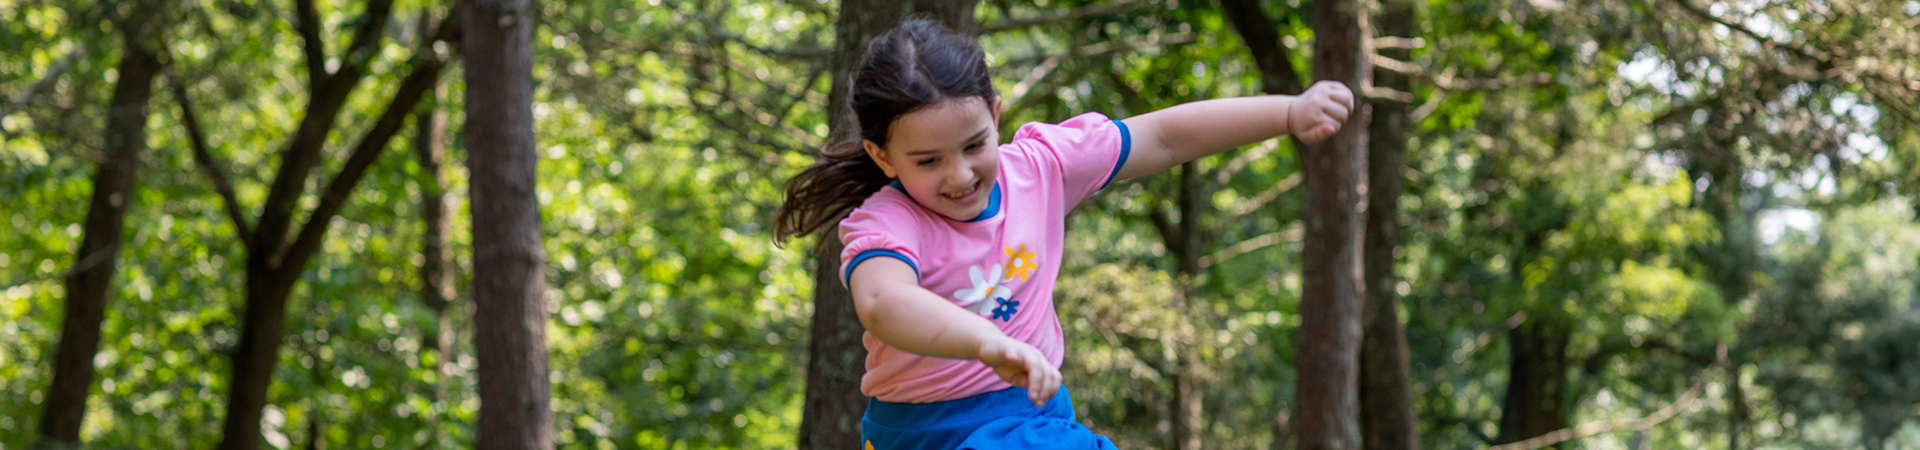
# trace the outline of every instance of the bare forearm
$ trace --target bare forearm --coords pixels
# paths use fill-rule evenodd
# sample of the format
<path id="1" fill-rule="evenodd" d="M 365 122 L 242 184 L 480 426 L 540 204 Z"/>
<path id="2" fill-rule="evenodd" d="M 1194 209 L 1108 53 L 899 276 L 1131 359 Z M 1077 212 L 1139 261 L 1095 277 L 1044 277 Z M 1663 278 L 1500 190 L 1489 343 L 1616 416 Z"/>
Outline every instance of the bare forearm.
<path id="1" fill-rule="evenodd" d="M 943 298 L 923 289 L 885 293 L 891 298 L 873 300 L 870 313 L 862 314 L 862 322 L 874 336 L 891 347 L 921 355 L 955 359 L 978 359 L 982 345 L 991 339 L 1004 338 L 1005 334 L 984 318 L 949 303 Z"/>
<path id="2" fill-rule="evenodd" d="M 945 298 L 917 285 L 913 270 L 897 260 L 875 258 L 855 270 L 851 284 L 857 313 L 862 323 L 874 336 L 889 346 L 915 354 L 956 359 L 978 359 L 982 346 L 992 340 L 1006 338 L 1005 334 L 988 320 L 948 302 Z"/>
<path id="3" fill-rule="evenodd" d="M 1154 174 L 1181 163 L 1229 149 L 1292 133 L 1290 127 L 1289 106 L 1297 97 L 1275 95 L 1218 99 L 1187 103 L 1125 119 L 1133 136 L 1137 151 L 1119 173 L 1120 178 L 1132 178 Z"/>

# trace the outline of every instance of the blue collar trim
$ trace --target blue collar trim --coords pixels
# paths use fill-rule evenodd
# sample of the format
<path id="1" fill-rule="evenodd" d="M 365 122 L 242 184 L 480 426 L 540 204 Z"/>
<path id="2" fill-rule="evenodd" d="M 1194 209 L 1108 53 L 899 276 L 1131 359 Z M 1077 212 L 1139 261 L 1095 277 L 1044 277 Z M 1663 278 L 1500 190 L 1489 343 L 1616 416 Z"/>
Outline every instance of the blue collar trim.
<path id="1" fill-rule="evenodd" d="M 989 199 L 989 203 L 983 211 L 977 216 L 964 222 L 972 223 L 991 219 L 997 216 L 1001 209 L 1002 195 L 1000 184 L 996 181 L 991 189 Z M 903 194 L 911 198 L 911 194 L 906 191 L 901 183 L 896 180 L 888 185 L 898 190 Z"/>

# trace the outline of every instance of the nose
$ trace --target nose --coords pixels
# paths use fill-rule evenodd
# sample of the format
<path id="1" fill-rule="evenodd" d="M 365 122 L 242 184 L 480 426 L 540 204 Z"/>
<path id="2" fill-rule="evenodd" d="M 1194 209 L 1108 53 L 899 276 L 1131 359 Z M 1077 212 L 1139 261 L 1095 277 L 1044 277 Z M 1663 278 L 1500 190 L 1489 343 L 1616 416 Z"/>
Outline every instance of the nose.
<path id="1" fill-rule="evenodd" d="M 973 169 L 973 163 L 964 158 L 956 158 L 955 163 L 950 165 L 949 172 L 945 178 L 950 188 L 957 189 L 963 189 L 974 184 L 977 181 Z"/>

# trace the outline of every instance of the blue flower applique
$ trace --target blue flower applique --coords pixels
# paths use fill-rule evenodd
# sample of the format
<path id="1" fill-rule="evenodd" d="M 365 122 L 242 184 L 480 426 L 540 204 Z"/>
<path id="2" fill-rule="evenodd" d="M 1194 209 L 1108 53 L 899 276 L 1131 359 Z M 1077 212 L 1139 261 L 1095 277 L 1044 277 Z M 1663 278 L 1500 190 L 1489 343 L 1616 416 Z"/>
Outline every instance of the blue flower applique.
<path id="1" fill-rule="evenodd" d="M 1018 312 L 1017 308 L 1021 302 L 1014 301 L 1004 298 L 997 298 L 998 306 L 992 312 L 992 319 L 1006 321 L 1010 321 L 1013 315 Z"/>

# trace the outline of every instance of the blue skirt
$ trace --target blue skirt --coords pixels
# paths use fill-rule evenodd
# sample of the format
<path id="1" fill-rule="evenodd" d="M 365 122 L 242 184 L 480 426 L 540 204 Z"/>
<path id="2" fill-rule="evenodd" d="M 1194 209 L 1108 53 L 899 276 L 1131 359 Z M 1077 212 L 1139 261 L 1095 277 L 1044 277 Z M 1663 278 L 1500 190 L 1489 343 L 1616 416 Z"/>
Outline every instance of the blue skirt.
<path id="1" fill-rule="evenodd" d="M 1034 407 L 1025 388 L 1013 388 L 942 402 L 919 404 L 885 402 L 871 398 L 862 424 L 862 434 L 866 450 L 943 450 L 1062 449 L 1111 450 L 1117 448 L 1107 437 L 1096 434 L 1076 422 L 1070 397 L 1065 386 L 1041 408 Z"/>

